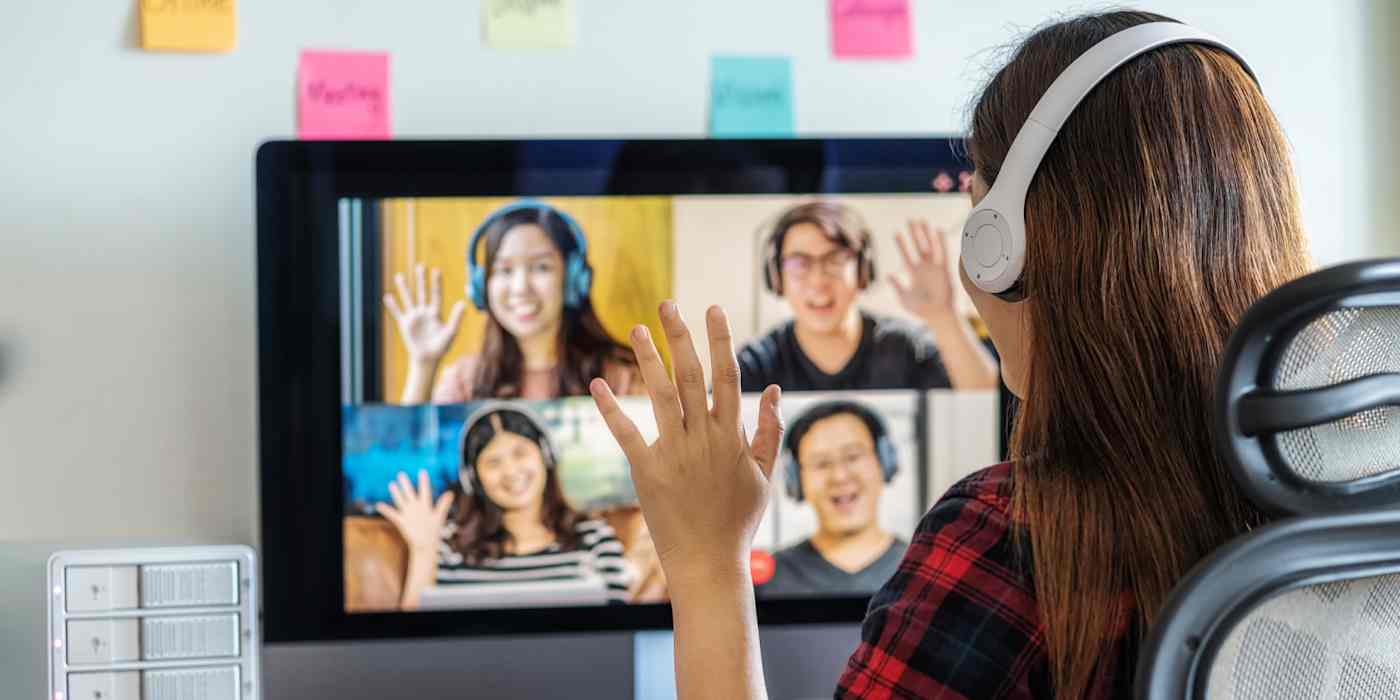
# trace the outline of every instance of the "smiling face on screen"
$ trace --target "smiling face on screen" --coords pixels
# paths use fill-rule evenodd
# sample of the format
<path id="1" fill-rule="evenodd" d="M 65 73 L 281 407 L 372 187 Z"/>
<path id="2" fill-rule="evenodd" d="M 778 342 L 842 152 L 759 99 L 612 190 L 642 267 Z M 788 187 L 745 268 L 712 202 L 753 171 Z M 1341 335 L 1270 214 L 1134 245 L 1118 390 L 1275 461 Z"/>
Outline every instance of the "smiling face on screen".
<path id="1" fill-rule="evenodd" d="M 797 325 L 813 333 L 830 334 L 838 331 L 842 323 L 854 310 L 855 299 L 859 293 L 856 252 L 815 223 L 799 222 L 788 228 L 783 237 L 779 262 L 781 273 L 783 296 L 788 302 Z"/>
<path id="2" fill-rule="evenodd" d="M 564 305 L 563 290 L 564 272 L 563 257 L 545 230 L 536 223 L 518 224 L 507 231 L 493 256 L 487 283 L 489 311 L 505 330 L 519 340 L 557 334 L 560 328 Z"/>
<path id="3" fill-rule="evenodd" d="M 797 447 L 797 459 L 803 497 L 816 511 L 820 529 L 826 534 L 848 537 L 878 526 L 878 507 L 885 485 L 874 438 L 865 422 L 857 416 L 849 413 L 838 413 L 813 422 Z"/>
<path id="4" fill-rule="evenodd" d="M 494 435 L 477 457 L 475 470 L 486 498 L 503 510 L 508 511 L 537 507 L 542 503 L 547 474 L 543 455 L 538 444 L 529 438 L 498 428 Z"/>

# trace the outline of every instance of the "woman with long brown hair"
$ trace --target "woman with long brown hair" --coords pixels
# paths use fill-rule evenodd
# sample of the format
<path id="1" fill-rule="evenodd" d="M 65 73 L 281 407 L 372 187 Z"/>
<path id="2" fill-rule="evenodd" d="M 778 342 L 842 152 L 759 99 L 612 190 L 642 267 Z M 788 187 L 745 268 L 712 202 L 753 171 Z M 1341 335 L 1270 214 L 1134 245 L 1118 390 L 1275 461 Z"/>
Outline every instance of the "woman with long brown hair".
<path id="1" fill-rule="evenodd" d="M 405 346 L 409 362 L 400 404 L 451 403 L 492 398 L 546 399 L 583 394 L 590 379 L 602 376 L 626 394 L 637 369 L 631 351 L 608 334 L 591 303 L 592 269 L 588 259 L 587 238 L 577 221 L 563 210 L 535 200 L 523 199 L 506 205 L 491 213 L 469 238 L 466 254 L 467 298 L 486 315 L 481 350 L 440 368 L 440 364 L 460 328 L 465 302 L 457 302 L 441 319 L 441 271 L 432 269 L 428 286 L 423 265 L 416 266 L 416 294 L 411 294 L 402 273 L 394 275 L 398 295 L 386 294 L 383 300 Z M 481 262 L 477 263 L 478 247 L 483 249 Z"/>
<path id="2" fill-rule="evenodd" d="M 636 573 L 625 560 L 622 545 L 606 522 L 585 517 L 568 503 L 561 488 L 553 445 L 541 420 L 520 406 L 490 401 L 476 411 L 463 428 L 459 487 L 434 500 L 424 472 L 417 489 L 403 472 L 389 486 L 394 505 L 379 504 L 376 510 L 393 524 L 403 538 L 410 554 L 399 605 L 407 611 L 418 608 L 425 590 L 432 586 L 520 584 L 541 581 L 589 581 L 611 602 L 628 602 Z M 459 500 L 459 507 L 450 515 L 454 500 Z"/>
<path id="3" fill-rule="evenodd" d="M 1137 648 L 1173 585 L 1207 553 L 1263 520 L 1232 481 L 1211 440 L 1210 409 L 1217 366 L 1230 331 L 1251 302 L 1311 267 L 1285 138 L 1252 76 L 1238 58 L 1214 44 L 1191 42 L 1149 48 L 1103 77 L 1073 109 L 1033 173 L 1014 173 L 1030 182 L 1024 201 L 1025 268 L 1016 286 L 994 296 L 962 276 L 1000 354 L 1006 384 L 1021 400 L 1008 462 L 978 472 L 951 488 L 922 520 L 899 571 L 873 599 L 858 647 L 838 685 L 838 697 L 1097 697 L 1125 695 L 1132 686 Z M 672 589 L 680 697 L 756 698 L 764 693 L 747 559 L 749 542 L 764 505 L 781 428 L 775 386 L 765 391 L 757 432 L 749 443 L 736 417 L 737 371 L 724 312 L 712 308 L 707 317 L 715 383 L 713 408 L 709 407 L 686 326 L 669 302 L 660 311 L 681 382 L 671 383 L 643 329 L 631 335 L 661 429 L 657 443 L 646 445 L 600 380 L 590 388 L 627 454 Z M 1090 48 L 1128 28 L 1172 19 L 1142 12 L 1111 12 L 1057 22 L 1027 37 L 976 100 L 969 138 L 977 203 L 1003 174 L 1013 142 L 1049 85 Z"/>

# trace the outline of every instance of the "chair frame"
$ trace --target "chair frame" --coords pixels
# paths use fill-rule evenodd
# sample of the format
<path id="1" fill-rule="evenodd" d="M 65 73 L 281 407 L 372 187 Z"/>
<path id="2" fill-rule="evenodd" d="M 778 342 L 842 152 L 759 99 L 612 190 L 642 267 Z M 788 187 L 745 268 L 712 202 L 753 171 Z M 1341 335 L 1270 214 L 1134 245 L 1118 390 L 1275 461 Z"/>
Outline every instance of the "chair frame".
<path id="1" fill-rule="evenodd" d="M 1400 471 L 1344 482 L 1306 480 L 1288 468 L 1277 447 L 1276 433 L 1321 424 L 1380 406 L 1400 406 L 1400 373 L 1384 373 L 1316 389 L 1278 391 L 1271 384 L 1290 342 L 1315 319 L 1339 309 L 1400 306 L 1400 258 L 1349 263 L 1318 271 L 1284 285 L 1255 303 L 1241 319 L 1222 357 L 1216 390 L 1216 442 L 1245 494 L 1262 508 L 1286 517 L 1235 538 L 1194 567 L 1173 591 L 1139 654 L 1134 693 L 1139 700 L 1175 700 L 1206 697 L 1209 670 L 1233 628 L 1261 603 L 1289 591 L 1320 584 L 1400 573 Z"/>
<path id="2" fill-rule="evenodd" d="M 1400 509 L 1374 509 L 1341 514 L 1292 518 L 1272 523 L 1233 540 L 1195 567 L 1173 592 L 1143 646 L 1135 680 L 1135 696 L 1140 700 L 1205 699 L 1211 666 L 1232 629 L 1257 605 L 1291 590 L 1320 584 L 1400 573 Z"/>
<path id="3" fill-rule="evenodd" d="M 1384 373 L 1327 387 L 1295 391 L 1275 391 L 1268 386 L 1291 340 L 1311 322 L 1329 312 L 1347 308 L 1400 306 L 1400 258 L 1352 262 L 1316 272 L 1284 285 L 1262 298 L 1244 314 L 1229 342 L 1221 362 L 1216 391 L 1216 441 L 1230 462 L 1237 482 L 1252 501 L 1275 514 L 1315 514 L 1379 507 L 1400 503 L 1400 471 L 1347 482 L 1325 482 L 1303 479 L 1287 468 L 1276 444 L 1276 432 L 1320 424 L 1380 406 L 1400 406 L 1400 373 Z"/>

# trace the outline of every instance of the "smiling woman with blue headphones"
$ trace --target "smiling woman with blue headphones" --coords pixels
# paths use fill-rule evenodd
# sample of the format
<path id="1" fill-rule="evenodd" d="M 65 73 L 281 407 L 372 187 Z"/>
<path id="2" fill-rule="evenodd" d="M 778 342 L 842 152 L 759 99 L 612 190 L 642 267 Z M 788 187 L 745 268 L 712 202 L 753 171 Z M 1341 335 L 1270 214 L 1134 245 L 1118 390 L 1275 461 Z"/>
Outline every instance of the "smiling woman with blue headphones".
<path id="1" fill-rule="evenodd" d="M 627 392 L 636 368 L 632 351 L 609 336 L 594 311 L 590 297 L 592 278 L 586 235 L 576 221 L 563 210 L 528 198 L 493 211 L 470 235 L 466 251 L 467 299 L 488 316 L 481 351 L 437 371 L 461 323 L 464 303 L 454 305 L 445 322 L 440 318 L 441 274 L 433 269 L 431 286 L 425 295 L 423 266 L 417 267 L 417 296 L 411 296 L 402 275 L 395 275 L 399 297 L 386 293 L 384 303 L 395 320 L 410 359 L 401 402 L 406 403 L 451 403 L 480 398 L 544 399 L 583 394 L 590 379 L 601 376 Z"/>
<path id="2" fill-rule="evenodd" d="M 858 646 L 837 685 L 837 698 L 1098 698 L 1131 696 L 1138 648 L 1174 585 L 1203 557 L 1264 519 L 1238 489 L 1211 436 L 1215 375 L 1229 335 L 1250 304 L 1311 268 L 1286 139 L 1248 65 L 1219 38 L 1159 15 L 1119 10 L 1046 25 L 1022 42 L 977 98 L 967 145 L 974 163 L 973 210 L 962 236 L 962 279 L 997 348 L 1006 384 L 1021 400 L 1007 462 L 978 471 L 948 490 L 923 518 L 896 573 L 871 600 Z M 657 418 L 659 437 L 648 445 L 600 379 L 590 390 L 623 449 L 670 586 L 675 627 L 677 680 L 684 699 L 765 697 L 749 562 L 751 540 L 765 507 L 782 437 L 776 385 L 765 389 L 752 442 L 737 421 L 739 388 L 731 334 L 722 309 L 710 308 L 707 320 L 715 383 L 711 408 L 688 329 L 670 302 L 660 309 L 679 383 L 672 383 L 645 332 L 631 337 Z"/>

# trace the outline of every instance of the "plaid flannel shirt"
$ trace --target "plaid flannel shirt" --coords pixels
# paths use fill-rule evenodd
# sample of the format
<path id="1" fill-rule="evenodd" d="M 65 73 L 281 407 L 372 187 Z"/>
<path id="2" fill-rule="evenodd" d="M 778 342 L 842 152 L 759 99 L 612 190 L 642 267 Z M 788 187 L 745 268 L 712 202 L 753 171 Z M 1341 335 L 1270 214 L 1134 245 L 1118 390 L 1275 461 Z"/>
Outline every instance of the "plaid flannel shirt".
<path id="1" fill-rule="evenodd" d="M 1020 538 L 1021 551 L 1015 551 L 1010 507 L 1012 467 L 1007 462 L 974 473 L 951 488 L 922 519 L 897 573 L 872 599 L 862 630 L 862 641 L 848 663 L 836 689 L 836 698 L 960 699 L 1053 698 L 1044 637 L 1029 567 L 1028 538 Z M 1117 663 L 1106 664 L 1095 683 L 1094 696 L 1130 697 L 1136 645 L 1124 640 Z M 1113 673 L 1114 667 L 1127 669 L 1126 673 Z"/>

